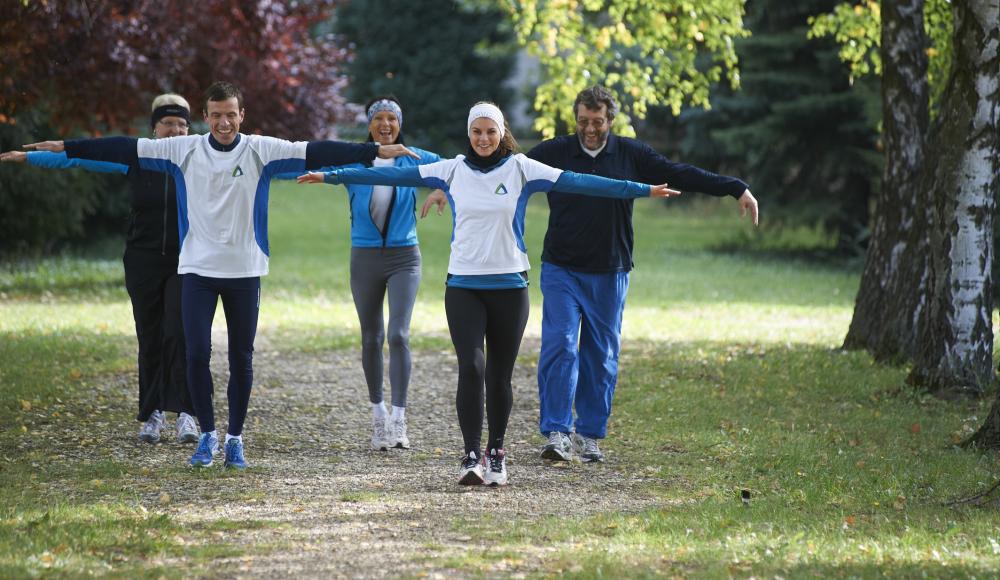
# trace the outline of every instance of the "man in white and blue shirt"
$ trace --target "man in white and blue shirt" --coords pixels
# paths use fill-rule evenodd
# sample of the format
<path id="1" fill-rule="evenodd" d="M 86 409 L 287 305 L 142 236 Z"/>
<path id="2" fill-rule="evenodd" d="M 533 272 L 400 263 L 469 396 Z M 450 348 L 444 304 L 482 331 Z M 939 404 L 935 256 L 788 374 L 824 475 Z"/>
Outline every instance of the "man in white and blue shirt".
<path id="1" fill-rule="evenodd" d="M 259 311 L 260 277 L 267 274 L 270 251 L 267 234 L 268 186 L 273 175 L 280 172 L 300 172 L 327 166 L 372 161 L 376 156 L 393 157 L 411 153 L 401 145 L 380 146 L 375 143 L 358 144 L 330 141 L 292 142 L 265 136 L 238 133 L 245 114 L 241 91 L 230 83 L 216 82 L 206 91 L 204 117 L 210 128 L 209 135 L 176 137 L 154 140 L 119 137 L 36 144 L 36 149 L 54 151 L 66 150 L 67 156 L 121 163 L 170 174 L 176 182 L 180 251 L 178 271 L 182 276 L 182 316 L 186 341 L 188 383 L 201 431 L 198 447 L 190 461 L 191 466 L 210 466 L 219 447 L 212 401 L 213 387 L 209 364 L 211 353 L 211 327 L 219 297 L 225 310 L 229 337 L 229 420 L 225 444 L 225 467 L 245 469 L 242 435 L 252 384 L 252 355 Z"/>

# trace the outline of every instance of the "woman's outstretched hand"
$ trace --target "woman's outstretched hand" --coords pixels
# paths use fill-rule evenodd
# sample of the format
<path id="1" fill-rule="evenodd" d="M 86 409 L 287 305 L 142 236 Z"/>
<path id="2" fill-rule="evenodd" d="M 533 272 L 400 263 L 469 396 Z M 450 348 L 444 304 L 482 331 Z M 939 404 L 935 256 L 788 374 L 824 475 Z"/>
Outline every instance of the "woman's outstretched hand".
<path id="1" fill-rule="evenodd" d="M 7 152 L 0 153 L 0 162 L 15 162 L 22 163 L 26 162 L 27 158 L 27 153 L 23 151 L 9 151 Z"/>
<path id="2" fill-rule="evenodd" d="M 667 184 L 660 185 L 650 185 L 650 197 L 657 198 L 667 198 L 681 195 L 681 191 L 670 189 Z"/>
<path id="3" fill-rule="evenodd" d="M 28 144 L 23 145 L 23 149 L 31 151 L 37 151 L 62 152 L 65 150 L 64 145 L 64 141 L 59 140 L 57 141 L 46 141 Z"/>
<path id="4" fill-rule="evenodd" d="M 308 183 L 324 183 L 325 174 L 317 172 L 310 172 L 297 177 L 297 183 L 301 184 Z"/>
<path id="5" fill-rule="evenodd" d="M 443 191 L 439 189 L 434 189 L 428 196 L 422 207 L 420 215 L 421 219 L 425 218 L 433 205 L 437 205 L 437 215 L 442 215 L 444 207 L 447 203 L 446 197 Z"/>

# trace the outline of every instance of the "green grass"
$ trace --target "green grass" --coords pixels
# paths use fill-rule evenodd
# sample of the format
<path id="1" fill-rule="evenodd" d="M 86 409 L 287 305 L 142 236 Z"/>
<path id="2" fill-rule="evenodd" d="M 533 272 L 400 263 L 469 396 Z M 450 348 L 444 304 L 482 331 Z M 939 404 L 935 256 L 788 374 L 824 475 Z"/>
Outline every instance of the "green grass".
<path id="1" fill-rule="evenodd" d="M 785 577 L 992 577 L 1000 574 L 1000 529 L 994 507 L 945 507 L 944 502 L 982 490 L 996 479 L 997 458 L 952 447 L 984 418 L 989 402 L 957 405 L 912 393 L 904 385 L 906 370 L 874 365 L 867 355 L 837 350 L 851 317 L 859 272 L 801 261 L 783 261 L 747 253 L 718 253 L 712 248 L 757 235 L 737 214 L 733 200 L 707 200 L 679 209 L 648 201 L 636 202 L 637 248 L 626 316 L 621 373 L 606 451 L 612 461 L 595 469 L 642 470 L 663 507 L 638 513 L 609 513 L 583 519 L 551 518 L 512 522 L 485 519 L 455 524 L 494 545 L 497 559 L 516 568 L 539 545 L 549 546 L 537 575 L 579 577 L 732 576 Z M 112 574 L 130 576 L 179 574 L 161 562 L 184 551 L 200 571 L 218 555 L 239 549 L 216 541 L 214 534 L 266 527 L 261 521 L 212 522 L 186 531 L 194 540 L 181 543 L 171 516 L 147 512 L 127 484 L 138 476 L 113 458 L 72 468 L 47 462 L 46 449 L 25 444 L 37 426 L 68 412 L 125 422 L 128 412 L 107 402 L 108 392 L 94 388 L 133 365 L 134 329 L 116 255 L 100 260 L 67 257 L 0 269 L 0 576 Z M 275 185 L 271 198 L 271 275 L 264 279 L 260 329 L 277 349 L 320 351 L 356 346 L 359 335 L 348 283 L 349 248 L 347 206 L 342 189 Z M 442 299 L 451 221 L 447 215 L 420 222 L 425 274 L 411 328 L 414 349 L 450 349 Z M 527 241 L 532 262 L 530 337 L 539 335 L 541 298 L 537 278 L 546 211 L 543 199 L 529 205 Z M 467 574 L 490 574 L 478 552 L 460 557 L 429 546 L 423 558 Z M 339 498 L 347 503 L 380 501 L 378 493 L 353 491 Z M 178 468 L 158 474 L 166 482 L 191 475 Z M 227 477 L 203 476 L 217 491 Z M 525 351 L 521 362 L 532 363 L 538 353 Z M 751 493 L 749 506 L 738 500 L 743 489 Z"/>

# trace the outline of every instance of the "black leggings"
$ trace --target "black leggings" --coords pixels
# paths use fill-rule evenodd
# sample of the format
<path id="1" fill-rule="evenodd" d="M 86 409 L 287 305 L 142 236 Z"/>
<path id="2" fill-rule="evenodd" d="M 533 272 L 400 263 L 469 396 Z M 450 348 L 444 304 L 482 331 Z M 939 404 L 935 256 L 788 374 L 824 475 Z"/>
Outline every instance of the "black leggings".
<path id="1" fill-rule="evenodd" d="M 502 448 L 512 404 L 511 376 L 529 313 L 529 295 L 527 289 L 480 290 L 446 287 L 445 304 L 450 333 L 457 355 L 459 371 L 456 406 L 466 454 L 473 450 L 480 456 L 483 419 L 484 391 L 489 434 L 487 449 Z"/>

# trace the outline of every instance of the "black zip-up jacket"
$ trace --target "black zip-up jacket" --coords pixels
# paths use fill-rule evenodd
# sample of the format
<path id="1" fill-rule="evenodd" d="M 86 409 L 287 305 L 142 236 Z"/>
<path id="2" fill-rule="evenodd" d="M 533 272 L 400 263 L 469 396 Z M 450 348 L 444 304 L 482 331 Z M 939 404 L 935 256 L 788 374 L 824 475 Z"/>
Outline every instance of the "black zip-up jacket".
<path id="1" fill-rule="evenodd" d="M 135 249 L 155 251 L 165 256 L 179 256 L 178 212 L 174 179 L 165 173 L 145 170 L 131 164 L 128 173 L 130 205 L 131 206 L 127 236 L 127 246 Z"/>
<path id="2" fill-rule="evenodd" d="M 544 240 L 542 260 L 571 270 L 596 273 L 627 272 L 633 268 L 632 254 L 634 237 L 632 223 L 633 199 L 615 199 L 572 194 L 553 190 L 547 194 L 550 210 L 548 227 Z M 527 156 L 552 167 L 564 170 L 655 185 L 666 183 L 673 189 L 739 198 L 750 186 L 736 178 L 714 174 L 694 166 L 670 161 L 647 145 L 635 139 L 609 135 L 605 148 L 594 158 L 584 151 L 576 134 L 546 140 L 528 152 Z"/>

